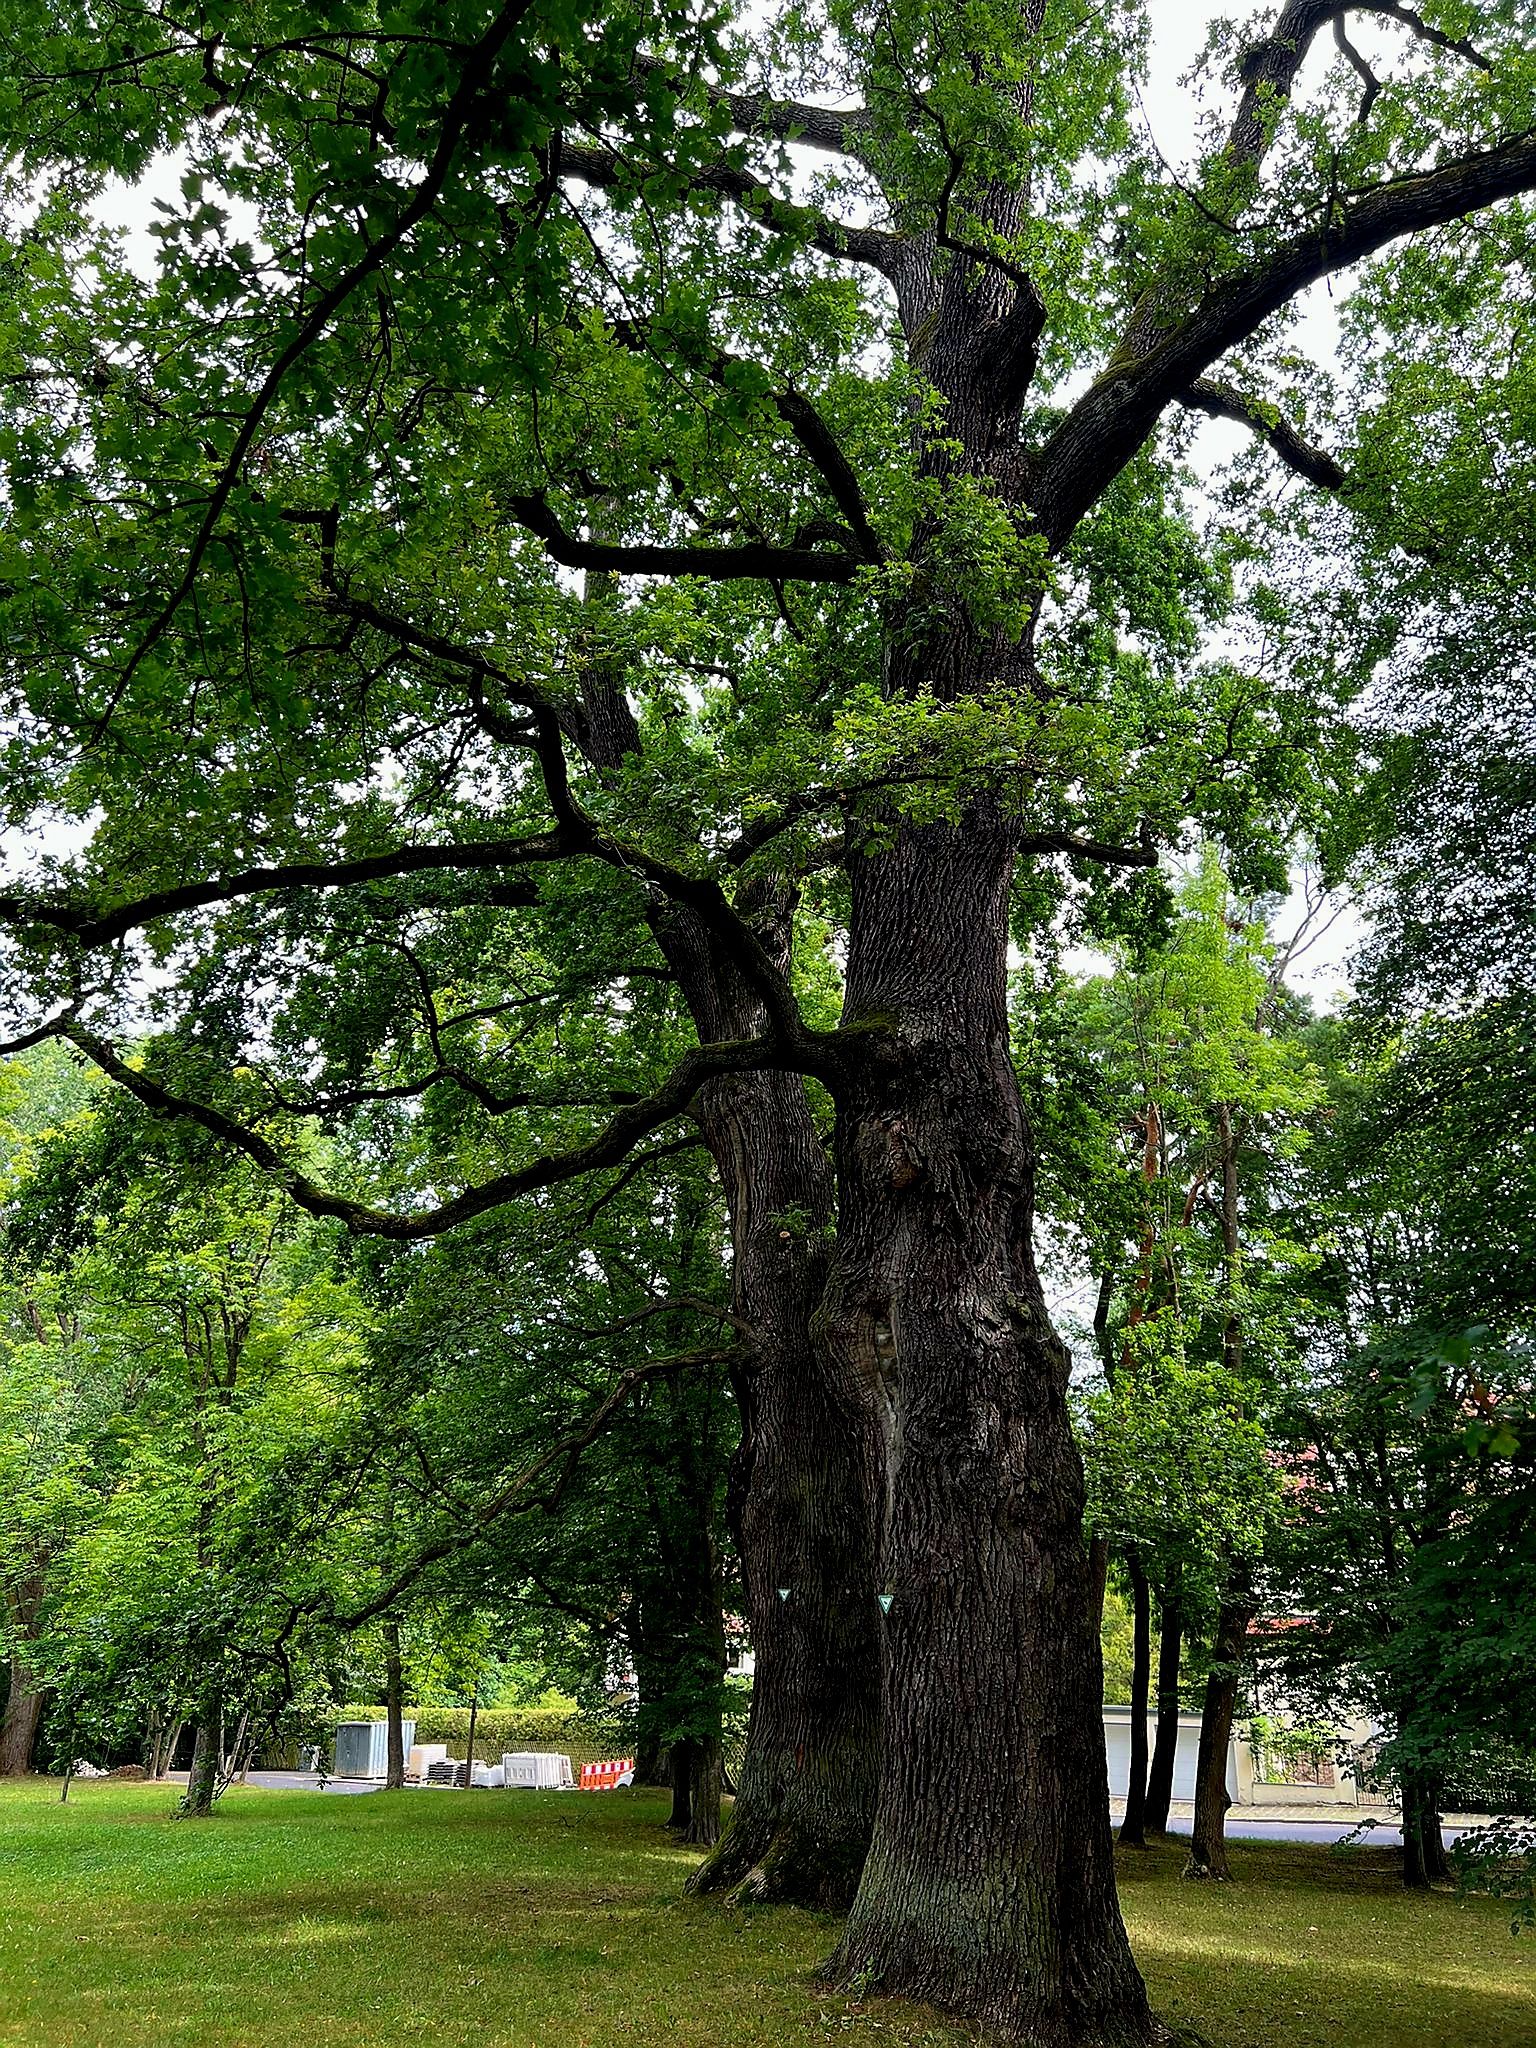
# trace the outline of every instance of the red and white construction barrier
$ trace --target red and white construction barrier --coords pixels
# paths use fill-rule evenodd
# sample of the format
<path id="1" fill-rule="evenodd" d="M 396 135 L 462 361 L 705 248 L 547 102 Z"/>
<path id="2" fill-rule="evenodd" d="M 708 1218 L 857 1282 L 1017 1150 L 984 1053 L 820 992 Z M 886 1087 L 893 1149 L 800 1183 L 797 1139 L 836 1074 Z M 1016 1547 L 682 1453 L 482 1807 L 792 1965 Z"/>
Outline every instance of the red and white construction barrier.
<path id="1" fill-rule="evenodd" d="M 633 1783 L 634 1758 L 582 1764 L 578 1788 L 585 1791 L 606 1790 Z"/>

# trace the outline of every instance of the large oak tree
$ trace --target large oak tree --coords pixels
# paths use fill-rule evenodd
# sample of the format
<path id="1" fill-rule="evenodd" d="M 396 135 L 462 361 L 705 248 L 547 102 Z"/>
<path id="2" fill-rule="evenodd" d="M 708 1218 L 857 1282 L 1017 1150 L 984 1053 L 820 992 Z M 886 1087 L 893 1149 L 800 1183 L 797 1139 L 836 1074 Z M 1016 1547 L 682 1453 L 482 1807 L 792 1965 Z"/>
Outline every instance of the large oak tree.
<path id="1" fill-rule="evenodd" d="M 759 1356 L 745 1537 L 763 1665 L 738 1836 L 804 1895 L 859 1865 L 875 1636 L 884 1636 L 885 1740 L 869 1852 L 834 1970 L 846 1981 L 929 1997 L 1038 2043 L 1146 2041 L 1154 2028 L 1114 1900 L 1091 1595 L 1062 1347 L 1047 1318 L 1031 1251 L 1032 1143 L 1008 1051 L 1009 911 L 1085 895 L 1104 915 L 1193 818 L 1251 842 L 1254 817 L 1285 811 L 1312 710 L 1175 644 L 1178 533 L 1159 463 L 1159 423 L 1182 408 L 1240 420 L 1314 487 L 1348 494 L 1351 471 L 1287 414 L 1286 312 L 1309 287 L 1420 236 L 1471 234 L 1489 208 L 1517 244 L 1536 171 L 1536 78 L 1520 8 L 1283 2 L 1219 45 L 1195 159 L 1175 173 L 1140 131 L 1144 7 L 833 5 L 748 25 L 661 7 L 600 15 L 565 5 L 101 5 L 38 35 L 36 6 L 9 6 L 2 111 L 15 175 L 6 309 L 6 657 L 15 710 L 10 819 L 34 826 L 60 801 L 89 842 L 52 877 L 24 873 L 5 899 L 33 1034 L 63 1035 L 155 1109 L 200 1120 L 318 1212 L 399 1240 L 426 1237 L 560 1180 L 612 1171 L 692 1113 L 718 1159 L 736 1236 L 738 1305 Z M 415 1200 L 319 1182 L 257 1128 L 272 1095 L 331 1116 L 414 1103 Z M 148 278 L 103 246 L 88 207 L 106 176 L 154 182 L 179 173 Z M 572 1042 L 570 1090 L 520 1076 L 517 1008 Z M 636 1030 L 625 993 L 664 970 L 682 998 L 666 1029 Z M 147 999 L 175 1031 L 140 1061 L 122 1051 Z M 832 1673 L 832 1750 L 812 1740 L 809 1687 Z M 819 1139 L 820 1109 L 833 1115 L 837 1203 Z M 526 988 L 519 941 L 560 976 Z M 812 910 L 842 941 L 817 963 Z M 435 1112 L 467 1097 L 479 1127 Z"/>

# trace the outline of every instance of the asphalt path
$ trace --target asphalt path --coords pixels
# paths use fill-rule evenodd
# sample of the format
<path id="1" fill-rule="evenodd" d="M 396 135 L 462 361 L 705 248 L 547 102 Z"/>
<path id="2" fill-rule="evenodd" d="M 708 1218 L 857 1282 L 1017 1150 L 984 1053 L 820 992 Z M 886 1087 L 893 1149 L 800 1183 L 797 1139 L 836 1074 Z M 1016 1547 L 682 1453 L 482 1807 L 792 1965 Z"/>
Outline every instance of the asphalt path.
<path id="1" fill-rule="evenodd" d="M 1358 1820 L 1342 1817 L 1338 1820 L 1248 1819 L 1233 1811 L 1227 1816 L 1226 1833 L 1235 1838 L 1330 1846 L 1357 1832 Z M 317 1775 L 295 1772 L 254 1770 L 248 1774 L 248 1784 L 270 1790 L 319 1790 L 341 1794 L 363 1794 L 382 1789 L 376 1781 L 329 1778 L 323 1781 Z M 1374 1846 L 1401 1847 L 1401 1830 L 1389 1823 L 1379 1821 L 1357 1835 L 1357 1840 Z M 1192 1829 L 1188 1818 L 1172 1818 L 1169 1831 L 1188 1835 Z M 1446 1828 L 1447 1841 L 1455 1840 L 1465 1829 Z"/>

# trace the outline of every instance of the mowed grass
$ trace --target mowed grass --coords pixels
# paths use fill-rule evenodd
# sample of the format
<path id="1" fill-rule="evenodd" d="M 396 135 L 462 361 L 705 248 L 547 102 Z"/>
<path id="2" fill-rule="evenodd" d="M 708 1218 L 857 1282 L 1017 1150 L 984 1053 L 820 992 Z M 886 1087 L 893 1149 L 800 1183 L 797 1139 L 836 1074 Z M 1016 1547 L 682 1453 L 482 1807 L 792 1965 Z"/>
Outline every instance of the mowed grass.
<path id="1" fill-rule="evenodd" d="M 586 2048 L 843 2042 L 890 2048 L 947 2048 L 976 2037 L 923 2010 L 879 2000 L 861 2006 L 817 1987 L 812 1972 L 835 1941 L 835 1921 L 786 1910 L 729 1912 L 680 1898 L 693 1857 L 671 1846 L 660 1825 L 665 1803 L 653 1796 L 424 1793 L 358 1796 L 232 1791 L 211 1823 L 174 1823 L 166 1787 L 82 1783 L 60 1807 L 56 1785 L 35 1781 L 0 1788 L 0 2042 L 46 2048 Z M 1387 1853 L 1237 1845 L 1232 1888 L 1181 1885 L 1177 1850 L 1122 1857 L 1122 1891 L 1133 1938 L 1160 2011 L 1229 2048 L 1530 2048 L 1536 2041 L 1536 1944 L 1516 1941 L 1496 1905 L 1403 1894 Z"/>

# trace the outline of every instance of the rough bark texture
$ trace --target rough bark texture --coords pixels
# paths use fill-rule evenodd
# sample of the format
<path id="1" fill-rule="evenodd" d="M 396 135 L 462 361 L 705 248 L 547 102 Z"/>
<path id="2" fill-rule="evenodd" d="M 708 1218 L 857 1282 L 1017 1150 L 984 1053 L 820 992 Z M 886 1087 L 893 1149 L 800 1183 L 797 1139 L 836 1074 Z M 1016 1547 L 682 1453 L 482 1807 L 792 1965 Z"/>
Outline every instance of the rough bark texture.
<path id="1" fill-rule="evenodd" d="M 1230 1879 L 1225 1836 L 1225 1817 L 1231 1802 L 1226 1783 L 1227 1763 L 1238 1692 L 1244 1643 L 1253 1611 L 1250 1603 L 1228 1600 L 1219 1612 L 1211 1669 L 1207 1677 L 1197 1761 L 1194 1814 L 1190 1855 L 1183 1874 L 1186 1878 L 1220 1880 Z"/>
<path id="2" fill-rule="evenodd" d="M 403 1735 L 403 1686 L 401 1644 L 398 1619 L 391 1614 L 384 1624 L 386 1686 L 387 1756 L 385 1790 L 398 1790 L 404 1788 L 406 1759 Z"/>
<path id="3" fill-rule="evenodd" d="M 1182 1646 L 1183 1618 L 1180 1600 L 1170 1595 L 1161 1602 L 1157 1676 L 1156 1731 L 1147 1784 L 1144 1829 L 1147 1834 L 1163 1835 L 1167 1833 L 1174 1778 L 1179 1727 L 1179 1680 Z"/>
<path id="4" fill-rule="evenodd" d="M 812 1328 L 825 1285 L 833 1204 L 832 1170 L 800 1076 L 761 1072 L 712 1081 L 700 1092 L 695 1118 L 718 1170 L 731 1227 L 733 1304 L 745 1356 L 736 1382 L 744 1430 L 730 1492 L 756 1667 L 746 1750 L 730 1825 L 689 1886 L 698 1893 L 725 1892 L 841 1910 L 853 1897 L 872 1826 L 879 1762 L 880 1660 L 875 1596 L 874 1511 L 879 1452 L 874 1424 Z M 655 912 L 651 925 L 703 1043 L 750 1037 L 764 1029 L 762 1002 L 690 911 Z M 615 767 L 637 747 L 638 731 L 619 676 L 600 660 L 588 671 L 573 739 L 598 768 Z M 787 962 L 794 904 L 788 890 L 760 880 L 740 890 L 736 906 L 754 920 L 768 953 Z"/>
<path id="5" fill-rule="evenodd" d="M 1129 1770 L 1125 1812 L 1118 1838 L 1121 1847 L 1146 1847 L 1145 1828 L 1148 1770 L 1148 1715 L 1150 1692 L 1150 1587 L 1141 1561 L 1133 1552 L 1128 1560 L 1133 1612 L 1133 1662 L 1130 1711 Z"/>
<path id="6" fill-rule="evenodd" d="M 9 1685 L 3 1717 L 0 1721 L 0 1778 L 24 1775 L 30 1770 L 44 1703 L 44 1694 L 34 1684 L 28 1667 L 21 1658 L 14 1656 L 9 1659 Z"/>
<path id="7" fill-rule="evenodd" d="M 23 1655 L 13 1653 L 9 1659 L 9 1684 L 3 1716 L 0 1716 L 0 1777 L 21 1776 L 30 1770 L 46 1695 L 36 1684 Z M 35 1627 L 44 1591 L 44 1578 L 40 1571 L 20 1581 L 6 1596 L 12 1635 L 24 1641 L 30 1637 Z"/>
<path id="8" fill-rule="evenodd" d="M 699 1116 L 729 1193 L 737 1310 L 748 1330 L 749 1359 L 739 1387 L 746 1425 L 731 1492 L 756 1666 L 745 1756 L 730 1826 L 691 1884 L 695 1891 L 741 1890 L 750 1895 L 841 1911 L 852 1899 L 869 1841 L 879 1768 L 880 1658 L 872 1512 L 879 1449 L 868 1410 L 837 1372 L 809 1326 L 824 1286 L 831 1207 L 830 1171 L 801 1083 L 796 1077 L 766 1075 L 712 1085 Z"/>
<path id="9" fill-rule="evenodd" d="M 966 827 L 900 828 L 889 845 L 855 861 L 845 1020 L 870 1035 L 840 1099 L 840 1235 L 827 1315 L 837 1348 L 877 1401 L 885 1434 L 886 1752 L 872 1845 L 843 1940 L 828 1968 L 841 1984 L 926 1999 L 1045 2048 L 1149 2042 L 1154 2028 L 1115 1898 L 1101 1710 L 1101 1659 L 1082 1524 L 1082 1478 L 1065 1402 L 1069 1358 L 1048 1322 L 1030 1248 L 1031 1146 L 1009 1052 L 1005 989 L 1006 908 L 1014 851 L 1007 832 L 976 819 Z"/>

